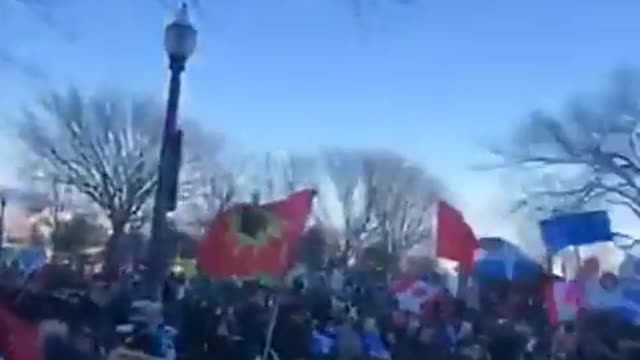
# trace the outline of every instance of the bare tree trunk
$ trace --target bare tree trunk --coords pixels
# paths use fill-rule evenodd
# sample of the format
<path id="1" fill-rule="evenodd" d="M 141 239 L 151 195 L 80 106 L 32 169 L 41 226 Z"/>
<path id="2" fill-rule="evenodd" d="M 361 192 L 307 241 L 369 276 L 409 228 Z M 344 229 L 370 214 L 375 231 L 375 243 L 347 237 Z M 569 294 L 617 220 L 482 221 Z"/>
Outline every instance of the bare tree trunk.
<path id="1" fill-rule="evenodd" d="M 107 243 L 105 259 L 105 273 L 112 275 L 116 275 L 118 272 L 122 261 L 123 243 L 125 223 L 120 221 L 112 221 L 112 233 Z"/>

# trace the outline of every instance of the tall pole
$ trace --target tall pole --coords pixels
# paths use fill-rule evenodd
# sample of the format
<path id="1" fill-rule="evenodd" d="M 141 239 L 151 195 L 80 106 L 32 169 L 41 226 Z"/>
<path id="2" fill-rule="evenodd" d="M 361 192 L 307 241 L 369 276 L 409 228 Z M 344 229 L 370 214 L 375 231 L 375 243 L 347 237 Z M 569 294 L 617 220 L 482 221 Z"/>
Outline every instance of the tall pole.
<path id="1" fill-rule="evenodd" d="M 182 132 L 177 125 L 177 117 L 181 83 L 181 75 L 184 70 L 187 59 L 194 52 L 197 38 L 197 31 L 189 21 L 187 5 L 183 3 L 178 12 L 175 20 L 165 28 L 164 46 L 168 54 L 170 75 L 168 99 L 160 152 L 156 190 L 153 209 L 151 229 L 151 238 L 148 249 L 146 263 L 147 267 L 144 279 L 146 296 L 154 300 L 159 299 L 164 281 L 169 269 L 170 263 L 176 253 L 176 237 L 170 235 L 167 217 L 167 213 L 176 209 L 177 203 L 178 181 L 180 167 L 182 147 Z"/>
<path id="2" fill-rule="evenodd" d="M 174 203 L 177 189 L 175 187 L 178 176 L 179 167 L 175 160 L 179 158 L 180 147 L 174 144 L 181 134 L 177 126 L 177 116 L 181 84 L 181 75 L 185 67 L 185 58 L 170 56 L 170 78 L 168 99 L 160 155 L 157 184 L 152 217 L 151 240 L 148 254 L 146 274 L 147 296 L 154 298 L 159 297 L 165 277 L 167 273 L 175 246 L 173 236 L 167 236 L 168 225 L 167 218 L 167 213 L 175 208 Z"/>

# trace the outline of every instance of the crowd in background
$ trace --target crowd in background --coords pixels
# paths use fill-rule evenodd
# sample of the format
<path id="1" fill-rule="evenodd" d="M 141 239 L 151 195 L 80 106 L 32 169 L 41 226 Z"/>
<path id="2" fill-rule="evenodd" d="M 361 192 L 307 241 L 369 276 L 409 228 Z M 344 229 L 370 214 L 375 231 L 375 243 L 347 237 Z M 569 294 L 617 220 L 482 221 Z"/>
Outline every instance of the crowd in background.
<path id="1" fill-rule="evenodd" d="M 140 359 L 256 359 L 264 355 L 265 343 L 271 344 L 268 357 L 283 360 L 323 359 L 407 359 L 640 359 L 635 340 L 640 340 L 640 329 L 604 312 L 584 312 L 574 321 L 549 324 L 543 299 L 533 288 L 521 287 L 508 283 L 479 286 L 476 302 L 456 295 L 443 288 L 422 305 L 419 312 L 404 311 L 387 284 L 360 276 L 346 275 L 339 292 L 330 284 L 329 277 L 319 273 L 283 287 L 265 286 L 253 281 L 229 281 L 213 282 L 199 275 L 190 279 L 174 274 L 167 279 L 162 302 L 139 301 L 140 283 L 134 273 L 114 279 L 93 278 L 79 283 L 72 289 L 53 288 L 46 282 L 57 277 L 33 275 L 22 282 L 5 270 L 0 291 L 3 318 L 0 324 L 0 350 L 6 360 L 32 360 L 16 354 L 27 348 L 39 350 L 38 359 L 134 359 L 139 353 Z M 37 330 L 37 338 L 9 338 L 11 319 L 34 325 Z M 16 343 L 34 340 L 32 344 Z"/>

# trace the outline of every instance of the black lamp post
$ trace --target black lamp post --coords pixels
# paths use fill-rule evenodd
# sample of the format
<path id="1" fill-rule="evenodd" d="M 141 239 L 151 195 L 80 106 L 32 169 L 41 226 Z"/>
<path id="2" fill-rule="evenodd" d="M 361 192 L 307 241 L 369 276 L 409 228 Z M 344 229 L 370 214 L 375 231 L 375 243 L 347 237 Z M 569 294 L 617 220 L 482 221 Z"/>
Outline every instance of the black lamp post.
<path id="1" fill-rule="evenodd" d="M 186 61 L 196 48 L 197 32 L 189 20 L 187 5 L 183 4 L 179 10 L 175 20 L 166 26 L 164 44 L 169 60 L 170 78 L 168 100 L 161 147 L 156 192 L 154 202 L 152 224 L 145 279 L 148 297 L 158 297 L 176 247 L 172 236 L 167 236 L 168 231 L 167 213 L 176 209 L 178 184 L 182 146 L 182 132 L 177 125 L 177 115 L 181 82 L 181 74 L 185 68 Z"/>

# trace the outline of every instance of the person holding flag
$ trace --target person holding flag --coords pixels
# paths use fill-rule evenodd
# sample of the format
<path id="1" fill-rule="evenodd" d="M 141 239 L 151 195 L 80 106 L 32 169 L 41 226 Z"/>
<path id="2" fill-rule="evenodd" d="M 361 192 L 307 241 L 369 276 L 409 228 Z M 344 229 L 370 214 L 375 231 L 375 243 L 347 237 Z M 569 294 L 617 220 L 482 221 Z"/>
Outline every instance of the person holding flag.
<path id="1" fill-rule="evenodd" d="M 305 229 L 316 193 L 314 189 L 305 189 L 291 194 L 284 199 L 265 204 L 250 203 L 238 204 L 219 215 L 207 228 L 204 238 L 200 243 L 197 252 L 197 266 L 203 273 L 213 278 L 233 278 L 246 280 L 267 278 L 277 284 L 284 282 L 287 272 L 292 268 L 302 235 Z M 271 342 L 278 317 L 279 301 L 277 297 L 271 309 L 271 320 L 265 320 L 266 303 L 263 291 L 256 289 L 249 302 L 239 313 L 239 322 L 244 331 L 242 335 L 244 352 L 243 359 L 254 360 L 262 354 L 263 359 L 271 350 Z"/>

